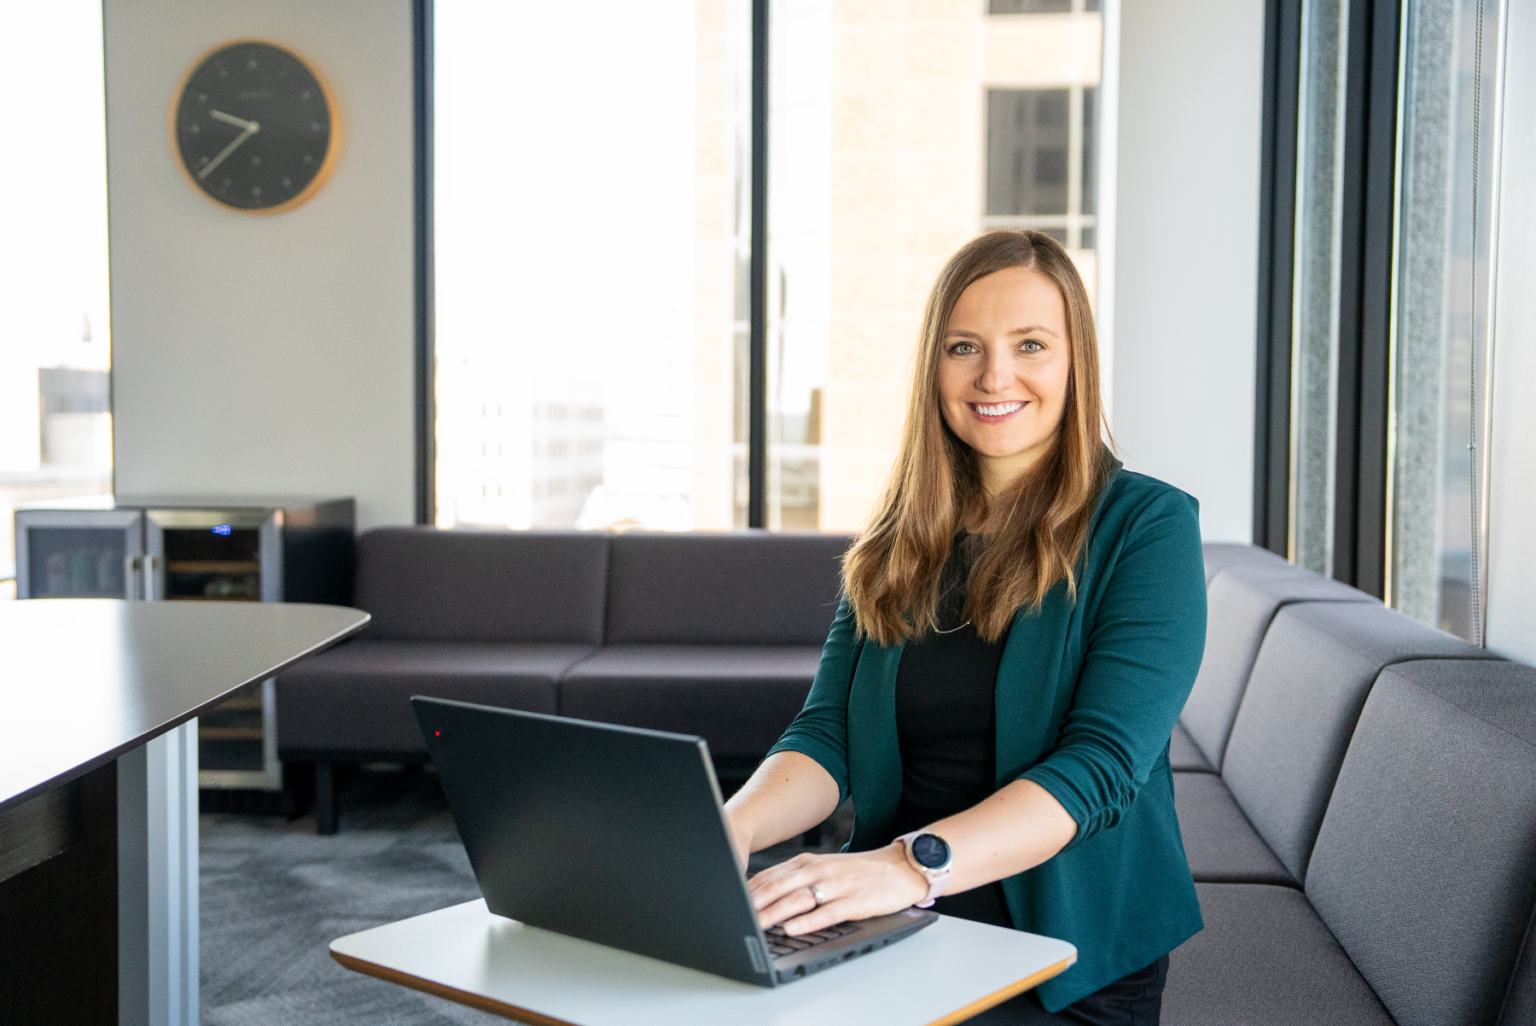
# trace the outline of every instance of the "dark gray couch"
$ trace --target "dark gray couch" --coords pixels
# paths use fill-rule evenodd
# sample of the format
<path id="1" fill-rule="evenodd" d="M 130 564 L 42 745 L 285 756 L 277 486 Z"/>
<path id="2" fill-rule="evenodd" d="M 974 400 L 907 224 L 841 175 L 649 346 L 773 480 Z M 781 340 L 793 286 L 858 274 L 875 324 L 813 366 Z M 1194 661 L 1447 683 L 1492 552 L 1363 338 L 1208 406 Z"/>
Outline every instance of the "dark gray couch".
<path id="1" fill-rule="evenodd" d="M 1257 553 L 1207 549 L 1210 614 L 1206 657 L 1175 742 L 1175 792 L 1184 839 L 1207 927 L 1173 954 L 1163 1016 L 1166 1026 L 1257 1026 L 1312 1023 L 1533 1024 L 1536 1013 L 1536 670 L 1507 662 L 1385 608 L 1367 596 Z"/>
<path id="2" fill-rule="evenodd" d="M 371 531 L 359 538 L 356 604 L 374 615 L 366 632 L 280 676 L 277 687 L 279 755 L 286 761 L 315 764 L 317 824 L 323 833 L 336 829 L 333 764 L 375 761 L 423 761 L 427 755 L 408 701 L 415 693 L 701 735 L 708 741 L 722 777 L 743 776 L 759 761 L 804 703 L 837 602 L 840 559 L 851 539 L 841 535 L 753 532 L 688 534 L 475 531 L 395 528 Z"/>
<path id="3" fill-rule="evenodd" d="M 1536 1024 L 1536 673 L 1388 610 L 1373 598 L 1245 545 L 1206 545 L 1209 625 L 1205 659 L 1171 746 L 1180 826 L 1207 927 L 1174 953 L 1162 1019 L 1167 1026 L 1296 1026 L 1300 1024 Z M 724 767 L 744 774 L 769 747 L 803 702 L 834 607 L 845 537 L 752 533 L 689 535 L 400 531 L 372 531 L 360 543 L 358 603 L 376 617 L 366 634 L 279 678 L 279 752 L 318 763 L 425 757 L 406 699 L 421 693 L 701 734 Z"/>

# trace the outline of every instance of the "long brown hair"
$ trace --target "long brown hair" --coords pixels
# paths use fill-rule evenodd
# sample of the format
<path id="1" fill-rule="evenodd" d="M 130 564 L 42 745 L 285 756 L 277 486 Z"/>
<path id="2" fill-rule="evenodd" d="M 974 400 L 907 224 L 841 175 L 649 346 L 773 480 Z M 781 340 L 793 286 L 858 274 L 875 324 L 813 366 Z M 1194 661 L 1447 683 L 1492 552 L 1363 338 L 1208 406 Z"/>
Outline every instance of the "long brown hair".
<path id="1" fill-rule="evenodd" d="M 985 542 L 973 565 L 968 582 L 965 613 L 983 639 L 994 641 L 1003 635 L 1020 606 L 1038 606 L 1060 580 L 1076 595 L 1075 565 L 1085 543 L 1093 508 L 1114 464 L 1101 435 L 1102 413 L 1095 328 L 1086 288 L 1067 252 L 1046 234 L 1031 230 L 984 233 L 957 252 L 942 269 L 926 304 L 900 450 L 875 518 L 844 559 L 844 585 L 861 633 L 885 646 L 923 632 L 932 624 L 939 598 L 940 576 L 959 528 L 967 524 L 984 524 Z M 1070 348 L 1070 370 L 1062 419 L 1053 445 L 1020 479 L 988 503 L 975 454 L 944 422 L 938 402 L 938 370 L 948 323 L 960 295 L 974 282 L 994 272 L 1017 267 L 1035 271 L 1055 283 L 1064 300 Z"/>

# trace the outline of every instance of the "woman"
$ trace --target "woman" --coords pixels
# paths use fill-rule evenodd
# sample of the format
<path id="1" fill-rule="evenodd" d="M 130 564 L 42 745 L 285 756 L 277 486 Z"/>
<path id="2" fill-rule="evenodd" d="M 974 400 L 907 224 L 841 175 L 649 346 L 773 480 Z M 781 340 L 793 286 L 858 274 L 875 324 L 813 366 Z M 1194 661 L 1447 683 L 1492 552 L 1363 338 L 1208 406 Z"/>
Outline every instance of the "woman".
<path id="1" fill-rule="evenodd" d="M 1169 952 L 1202 927 L 1175 815 L 1167 746 L 1204 651 L 1205 591 L 1196 502 L 1167 484 L 1122 470 L 1103 443 L 1095 334 L 1085 287 L 1063 248 L 1039 231 L 983 234 L 949 260 L 928 300 L 900 453 L 881 507 L 844 562 L 845 591 L 805 708 L 726 811 L 741 856 L 807 831 L 851 795 L 857 823 L 845 854 L 801 855 L 750 880 L 764 927 L 782 923 L 790 935 L 901 909 L 937 896 L 936 911 L 1066 939 L 1080 950 L 1074 968 L 980 1016 L 975 1022 L 1156 1023 Z"/>

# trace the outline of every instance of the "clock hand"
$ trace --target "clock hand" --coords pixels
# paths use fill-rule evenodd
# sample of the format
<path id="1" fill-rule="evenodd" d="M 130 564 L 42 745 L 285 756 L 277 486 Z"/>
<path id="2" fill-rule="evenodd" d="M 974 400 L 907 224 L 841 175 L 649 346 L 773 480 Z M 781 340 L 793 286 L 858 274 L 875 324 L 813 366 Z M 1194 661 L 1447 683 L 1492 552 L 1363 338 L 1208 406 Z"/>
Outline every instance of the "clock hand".
<path id="1" fill-rule="evenodd" d="M 213 110 L 209 112 L 209 116 L 213 118 L 242 129 L 249 129 L 257 123 L 235 117 L 218 110 Z"/>
<path id="2" fill-rule="evenodd" d="M 217 167 L 251 136 L 259 132 L 259 124 L 255 122 L 246 122 L 247 127 L 216 156 L 211 162 L 198 172 L 196 177 L 201 181 L 206 179 Z"/>

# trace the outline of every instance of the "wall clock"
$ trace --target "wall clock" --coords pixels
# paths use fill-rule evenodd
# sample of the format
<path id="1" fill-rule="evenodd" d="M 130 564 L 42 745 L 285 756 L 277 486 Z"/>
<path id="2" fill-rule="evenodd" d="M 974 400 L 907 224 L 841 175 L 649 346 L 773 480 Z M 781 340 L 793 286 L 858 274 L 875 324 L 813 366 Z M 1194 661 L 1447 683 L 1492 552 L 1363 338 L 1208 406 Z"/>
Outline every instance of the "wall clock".
<path id="1" fill-rule="evenodd" d="M 339 149 L 335 101 L 323 78 L 310 64 L 286 48 L 264 41 L 242 40 L 222 45 L 202 57 L 187 73 L 173 101 L 171 130 L 179 163 L 197 189 L 224 206 L 248 213 L 275 213 L 301 205 L 318 191 L 331 171 Z"/>

